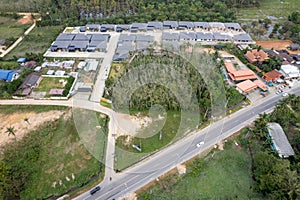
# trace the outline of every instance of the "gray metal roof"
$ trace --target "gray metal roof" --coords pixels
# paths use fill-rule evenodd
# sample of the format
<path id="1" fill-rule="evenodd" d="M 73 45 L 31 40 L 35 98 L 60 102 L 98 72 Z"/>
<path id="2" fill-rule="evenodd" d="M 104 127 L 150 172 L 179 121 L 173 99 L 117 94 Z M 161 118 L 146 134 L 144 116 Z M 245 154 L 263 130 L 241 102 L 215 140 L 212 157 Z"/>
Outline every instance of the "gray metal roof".
<path id="1" fill-rule="evenodd" d="M 34 72 L 28 75 L 20 86 L 19 89 L 24 89 L 29 87 L 36 86 L 36 85 L 38 81 L 41 77 L 41 74 L 36 72 Z"/>
<path id="2" fill-rule="evenodd" d="M 130 42 L 122 42 L 124 43 L 119 43 L 116 51 L 117 53 L 123 51 L 134 51 L 135 49 L 132 43 Z"/>
<path id="3" fill-rule="evenodd" d="M 227 40 L 231 41 L 232 40 L 231 36 L 230 36 L 226 34 L 221 34 L 217 32 L 214 32 L 213 35 L 215 40 L 217 40 L 221 41 L 219 40 L 224 41 L 222 40 Z"/>
<path id="4" fill-rule="evenodd" d="M 130 29 L 130 25 L 128 24 L 118 24 L 117 23 L 116 28 L 120 28 L 124 30 L 129 30 Z"/>
<path id="5" fill-rule="evenodd" d="M 121 51 L 123 52 L 116 53 L 113 57 L 113 61 L 122 61 L 129 57 L 129 52 L 127 51 Z"/>
<path id="6" fill-rule="evenodd" d="M 196 38 L 196 34 L 193 32 L 180 32 L 180 39 L 187 40 L 195 40 Z"/>
<path id="7" fill-rule="evenodd" d="M 147 23 L 132 23 L 130 29 L 132 30 L 133 29 L 142 30 L 146 30 L 147 28 Z"/>
<path id="8" fill-rule="evenodd" d="M 155 29 L 162 29 L 163 27 L 163 23 L 161 22 L 148 22 L 148 23 L 147 27 L 150 28 L 148 27 L 153 27 Z"/>
<path id="9" fill-rule="evenodd" d="M 75 40 L 71 41 L 70 46 L 69 44 L 69 49 L 71 47 L 83 49 L 87 48 L 87 47 L 89 43 L 88 41 L 73 41 Z"/>
<path id="10" fill-rule="evenodd" d="M 163 27 L 167 27 L 176 28 L 178 27 L 178 22 L 176 21 L 163 21 Z"/>
<path id="11" fill-rule="evenodd" d="M 67 49 L 69 46 L 71 42 L 72 41 L 55 41 L 52 45 L 51 47 L 54 47 L 60 49 Z"/>
<path id="12" fill-rule="evenodd" d="M 162 40 L 170 40 L 168 41 L 173 40 L 179 40 L 179 33 L 175 33 L 163 32 L 162 35 Z"/>
<path id="13" fill-rule="evenodd" d="M 136 42 L 136 49 L 139 51 L 143 50 L 147 50 L 150 44 L 149 42 L 139 41 L 140 42 Z"/>
<path id="14" fill-rule="evenodd" d="M 236 41 L 253 41 L 249 34 L 245 33 L 245 34 L 234 35 L 233 39 Z"/>
<path id="15" fill-rule="evenodd" d="M 153 41 L 154 37 L 150 35 L 138 34 L 136 36 L 136 41 L 140 41 L 151 42 Z"/>
<path id="16" fill-rule="evenodd" d="M 213 40 L 214 38 L 212 33 L 197 32 L 196 31 L 196 35 L 197 39 L 204 40 Z"/>
<path id="17" fill-rule="evenodd" d="M 107 47 L 107 41 L 91 41 L 88 46 L 89 47 L 95 47 L 101 49 L 106 49 Z"/>
<path id="18" fill-rule="evenodd" d="M 114 24 L 101 24 L 101 28 L 110 29 L 110 30 L 114 30 L 116 25 Z"/>
<path id="19" fill-rule="evenodd" d="M 204 29 L 209 29 L 210 27 L 208 22 L 194 22 L 194 26 L 196 27 L 200 27 Z"/>
<path id="20" fill-rule="evenodd" d="M 135 41 L 136 39 L 136 35 L 134 34 L 120 34 L 119 39 L 119 41 Z"/>
<path id="21" fill-rule="evenodd" d="M 95 29 L 100 30 L 100 24 L 86 24 L 86 28 L 90 29 L 91 30 L 97 30 Z"/>
<path id="22" fill-rule="evenodd" d="M 209 24 L 210 28 L 214 28 L 223 29 L 225 28 L 225 25 L 223 23 L 219 22 L 209 22 Z"/>
<path id="23" fill-rule="evenodd" d="M 56 39 L 56 41 L 68 41 L 73 40 L 73 39 L 75 36 L 75 34 L 61 33 L 60 33 Z"/>
<path id="24" fill-rule="evenodd" d="M 90 41 L 90 40 L 92 36 L 93 35 L 87 34 L 76 34 L 74 38 L 72 39 L 75 41 Z"/>
<path id="25" fill-rule="evenodd" d="M 110 35 L 108 34 L 92 34 L 91 42 L 92 41 L 108 41 L 110 37 Z"/>
<path id="26" fill-rule="evenodd" d="M 189 29 L 193 29 L 194 27 L 194 23 L 189 21 L 179 21 L 178 23 L 178 27 L 185 27 Z"/>
<path id="27" fill-rule="evenodd" d="M 225 27 L 227 28 L 239 30 L 243 30 L 242 29 L 239 23 L 224 23 Z"/>
<path id="28" fill-rule="evenodd" d="M 294 151 L 291 146 L 281 126 L 277 123 L 268 123 L 269 136 L 270 134 L 272 141 L 280 157 L 288 157 L 294 155 Z"/>

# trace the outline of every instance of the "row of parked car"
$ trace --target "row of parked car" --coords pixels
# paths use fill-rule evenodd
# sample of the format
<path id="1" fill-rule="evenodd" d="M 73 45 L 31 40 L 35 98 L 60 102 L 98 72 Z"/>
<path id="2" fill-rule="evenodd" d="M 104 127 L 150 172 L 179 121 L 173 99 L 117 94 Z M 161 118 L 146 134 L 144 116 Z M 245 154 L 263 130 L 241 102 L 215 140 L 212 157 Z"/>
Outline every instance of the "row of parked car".
<path id="1" fill-rule="evenodd" d="M 277 96 L 278 95 L 282 94 L 283 97 L 289 96 L 287 95 L 289 94 L 283 91 L 283 89 L 287 86 L 283 85 L 281 86 L 280 86 L 278 90 L 276 92 Z"/>

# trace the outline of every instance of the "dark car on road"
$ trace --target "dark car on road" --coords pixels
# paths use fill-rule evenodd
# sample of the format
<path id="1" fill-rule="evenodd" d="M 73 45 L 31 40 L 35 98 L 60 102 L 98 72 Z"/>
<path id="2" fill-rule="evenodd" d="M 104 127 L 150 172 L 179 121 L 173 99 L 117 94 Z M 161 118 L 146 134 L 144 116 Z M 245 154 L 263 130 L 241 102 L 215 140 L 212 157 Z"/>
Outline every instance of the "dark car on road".
<path id="1" fill-rule="evenodd" d="M 92 195 L 99 191 L 101 188 L 102 187 L 98 186 L 96 187 L 90 191 L 91 196 Z"/>

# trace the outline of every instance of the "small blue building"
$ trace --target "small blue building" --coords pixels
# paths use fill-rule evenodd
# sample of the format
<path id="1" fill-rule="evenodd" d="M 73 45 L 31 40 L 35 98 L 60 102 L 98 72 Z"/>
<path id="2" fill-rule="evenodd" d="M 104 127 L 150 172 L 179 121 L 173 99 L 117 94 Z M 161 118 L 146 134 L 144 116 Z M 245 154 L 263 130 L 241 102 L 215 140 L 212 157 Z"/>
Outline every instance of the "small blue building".
<path id="1" fill-rule="evenodd" d="M 5 81 L 10 82 L 17 78 L 17 72 L 13 70 L 4 70 L 0 69 L 0 80 L 4 80 Z"/>

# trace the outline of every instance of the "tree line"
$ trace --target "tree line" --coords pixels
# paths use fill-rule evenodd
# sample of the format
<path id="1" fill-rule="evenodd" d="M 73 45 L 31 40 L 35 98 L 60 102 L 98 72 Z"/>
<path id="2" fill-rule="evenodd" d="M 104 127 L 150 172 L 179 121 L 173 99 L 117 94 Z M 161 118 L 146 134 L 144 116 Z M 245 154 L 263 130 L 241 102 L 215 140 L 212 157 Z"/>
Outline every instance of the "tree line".
<path id="1" fill-rule="evenodd" d="M 90 23 L 130 23 L 138 21 L 142 22 L 151 21 L 176 20 L 205 21 L 232 21 L 236 20 L 235 12 L 235 8 L 250 7 L 258 7 L 259 5 L 258 1 L 252 0 L 219 0 L 215 1 L 205 0 L 180 0 L 182 1 L 174 0 L 149 0 L 127 0 L 129 1 L 121 0 L 65 0 L 19 0 L 13 1 L 0 0 L 1 5 L 0 12 L 37 12 L 42 15 L 43 21 L 38 22 L 43 25 L 56 24 L 63 24 L 67 23 L 68 25 Z"/>

